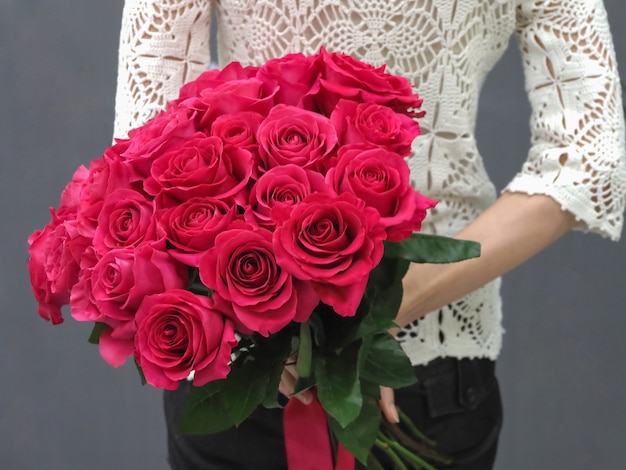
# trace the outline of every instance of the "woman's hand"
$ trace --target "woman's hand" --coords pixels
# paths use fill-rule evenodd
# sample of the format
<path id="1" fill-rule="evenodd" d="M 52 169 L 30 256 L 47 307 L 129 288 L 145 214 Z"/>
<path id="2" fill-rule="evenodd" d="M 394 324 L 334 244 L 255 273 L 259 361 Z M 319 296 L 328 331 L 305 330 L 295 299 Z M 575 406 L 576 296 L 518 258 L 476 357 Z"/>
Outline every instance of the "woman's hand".
<path id="1" fill-rule="evenodd" d="M 290 357 L 288 360 L 282 373 L 278 391 L 288 398 L 295 397 L 303 403 L 309 405 L 313 400 L 313 393 L 309 390 L 305 390 L 298 393 L 294 394 L 296 383 L 298 379 L 298 374 L 296 368 L 296 357 Z"/>
<path id="2" fill-rule="evenodd" d="M 394 390 L 387 387 L 381 386 L 380 391 L 381 397 L 379 401 L 379 405 L 384 416 L 386 420 L 390 423 L 399 423 L 399 417 L 397 409 L 395 403 L 395 397 Z"/>

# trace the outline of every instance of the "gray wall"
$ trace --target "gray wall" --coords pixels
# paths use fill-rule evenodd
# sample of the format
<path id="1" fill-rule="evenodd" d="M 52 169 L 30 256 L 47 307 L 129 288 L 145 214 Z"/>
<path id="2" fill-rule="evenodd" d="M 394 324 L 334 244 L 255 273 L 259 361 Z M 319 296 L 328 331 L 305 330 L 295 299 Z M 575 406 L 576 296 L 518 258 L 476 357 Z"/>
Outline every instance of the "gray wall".
<path id="1" fill-rule="evenodd" d="M 0 295 L 2 299 L 0 337 L 0 468 L 11 470 L 73 469 L 166 469 L 160 392 L 140 385 L 132 365 L 115 371 L 101 360 L 96 348 L 85 343 L 90 327 L 69 320 L 56 328 L 38 318 L 26 270 L 28 234 L 48 221 L 47 205 L 56 205 L 61 190 L 77 166 L 99 156 L 111 140 L 117 41 L 123 0 L 88 2 L 81 0 L 1 0 L 0 5 L 0 229 Z M 625 311 L 626 245 L 575 233 L 569 235 L 535 259 L 505 277 L 504 290 L 506 338 L 499 371 L 504 396 L 506 415 L 497 468 L 501 470 L 543 469 L 626 469 L 622 443 L 626 437 Z M 482 106 L 478 141 L 498 187 L 504 186 L 522 162 L 528 145 L 528 110 L 516 47 L 512 47 L 488 80 Z M 626 33 L 622 27 L 626 6 L 622 0 L 607 0 L 618 56 L 626 71 Z"/>

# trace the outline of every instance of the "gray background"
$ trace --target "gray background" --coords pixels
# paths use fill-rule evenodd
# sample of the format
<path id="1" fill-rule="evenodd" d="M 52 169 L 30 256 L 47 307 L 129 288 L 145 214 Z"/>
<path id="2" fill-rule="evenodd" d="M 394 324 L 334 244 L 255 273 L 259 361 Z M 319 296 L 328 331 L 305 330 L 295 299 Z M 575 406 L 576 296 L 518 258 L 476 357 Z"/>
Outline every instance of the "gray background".
<path id="1" fill-rule="evenodd" d="M 97 348 L 86 343 L 90 327 L 69 320 L 57 328 L 39 319 L 27 276 L 27 235 L 48 222 L 47 206 L 57 204 L 59 194 L 77 166 L 99 156 L 111 141 L 117 49 L 122 0 L 87 2 L 83 0 L 1 0 L 0 5 L 0 294 L 0 468 L 10 470 L 73 469 L 166 469 L 161 392 L 141 386 L 132 365 L 113 370 L 99 356 Z M 501 470 L 542 469 L 625 469 L 624 442 L 626 435 L 625 303 L 626 245 L 574 232 L 505 278 L 503 293 L 507 334 L 499 368 L 506 413 L 497 468 Z M 528 111 L 517 50 L 514 43 L 489 79 L 483 98 L 478 141 L 497 186 L 501 188 L 519 168 L 528 146 Z M 618 56 L 626 71 L 626 34 L 622 25 L 626 10 L 623 0 L 607 0 Z"/>

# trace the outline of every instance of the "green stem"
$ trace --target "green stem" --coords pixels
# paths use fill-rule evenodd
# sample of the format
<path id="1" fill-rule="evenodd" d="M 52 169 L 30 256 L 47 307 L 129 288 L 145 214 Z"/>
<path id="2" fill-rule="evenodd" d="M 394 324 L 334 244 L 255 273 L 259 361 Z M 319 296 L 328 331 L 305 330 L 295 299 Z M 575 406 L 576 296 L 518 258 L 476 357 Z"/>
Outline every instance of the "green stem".
<path id="1" fill-rule="evenodd" d="M 307 378 L 311 376 L 312 368 L 312 341 L 311 330 L 307 321 L 300 324 L 300 342 L 297 361 L 296 365 L 296 369 L 300 378 Z"/>
<path id="2" fill-rule="evenodd" d="M 436 470 L 434 467 L 418 456 L 414 454 L 405 448 L 397 442 L 390 442 L 389 445 L 406 459 L 415 464 L 419 468 L 426 470 Z"/>
<path id="3" fill-rule="evenodd" d="M 451 458 L 438 452 L 435 448 L 423 442 L 417 440 L 413 437 L 403 431 L 398 424 L 389 423 L 385 421 L 381 421 L 381 426 L 385 435 L 397 441 L 407 449 L 417 455 L 440 463 L 447 464 L 452 462 Z"/>
<path id="4" fill-rule="evenodd" d="M 386 454 L 387 454 L 394 464 L 394 467 L 399 470 L 409 470 L 396 453 L 393 449 L 391 449 L 389 445 L 380 439 L 376 439 L 375 443 L 376 447 L 380 449 Z M 379 437 L 383 436 L 379 432 Z"/>
<path id="5" fill-rule="evenodd" d="M 401 421 L 416 437 L 424 442 L 429 445 L 434 447 L 437 443 L 431 439 L 427 437 L 419 430 L 408 416 L 399 408 L 397 408 L 398 413 Z"/>
<path id="6" fill-rule="evenodd" d="M 418 469 L 433 470 L 437 470 L 422 459 L 405 448 L 400 444 L 396 441 L 389 438 L 383 434 L 379 435 L 379 436 L 387 446 L 409 462 L 414 467 Z"/>

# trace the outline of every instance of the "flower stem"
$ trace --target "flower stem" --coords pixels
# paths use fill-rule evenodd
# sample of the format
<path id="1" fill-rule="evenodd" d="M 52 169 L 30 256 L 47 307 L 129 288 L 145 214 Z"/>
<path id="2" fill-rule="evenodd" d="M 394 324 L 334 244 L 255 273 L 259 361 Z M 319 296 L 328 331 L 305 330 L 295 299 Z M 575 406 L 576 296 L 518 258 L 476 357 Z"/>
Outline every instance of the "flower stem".
<path id="1" fill-rule="evenodd" d="M 452 462 L 451 458 L 438 452 L 436 448 L 416 439 L 412 436 L 404 432 L 398 424 L 390 423 L 383 421 L 381 424 L 383 431 L 387 436 L 399 442 L 404 447 L 416 455 L 426 458 L 439 463 L 448 464 Z"/>
<path id="2" fill-rule="evenodd" d="M 299 377 L 303 378 L 307 378 L 311 376 L 312 368 L 312 341 L 311 330 L 307 321 L 300 324 L 300 342 L 296 367 Z"/>
<path id="3" fill-rule="evenodd" d="M 436 470 L 434 467 L 418 456 L 408 450 L 396 441 L 390 439 L 383 435 L 382 438 L 387 445 L 419 469 L 430 470 Z"/>
<path id="4" fill-rule="evenodd" d="M 394 466 L 397 470 L 408 470 L 408 467 L 405 465 L 397 454 L 385 441 L 386 438 L 379 432 L 379 438 L 376 439 L 375 444 L 377 447 L 387 454 L 392 461 Z"/>
<path id="5" fill-rule="evenodd" d="M 401 421 L 417 438 L 421 440 L 425 443 L 429 445 L 434 447 L 437 443 L 431 439 L 427 437 L 419 430 L 408 416 L 399 408 L 397 408 L 398 413 Z"/>

